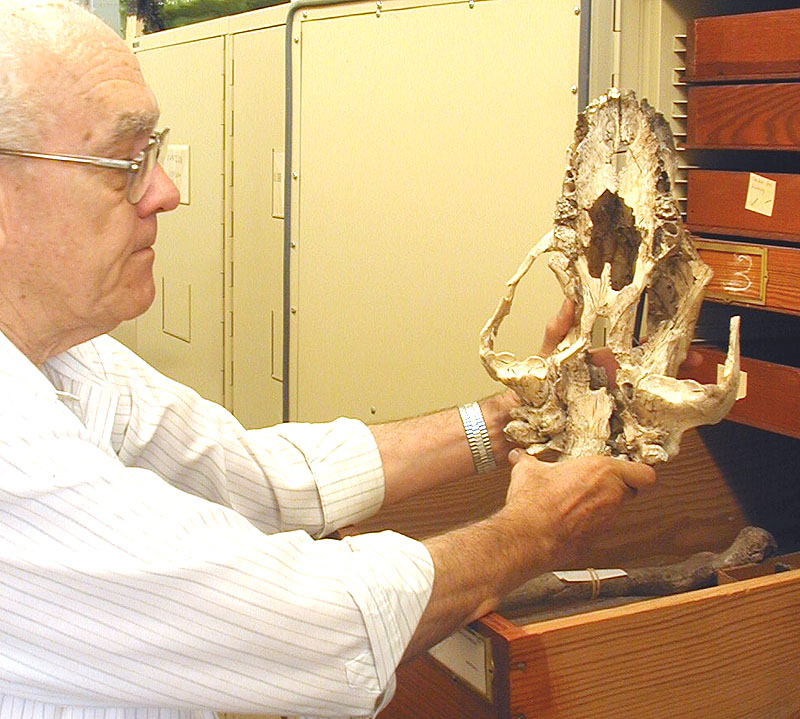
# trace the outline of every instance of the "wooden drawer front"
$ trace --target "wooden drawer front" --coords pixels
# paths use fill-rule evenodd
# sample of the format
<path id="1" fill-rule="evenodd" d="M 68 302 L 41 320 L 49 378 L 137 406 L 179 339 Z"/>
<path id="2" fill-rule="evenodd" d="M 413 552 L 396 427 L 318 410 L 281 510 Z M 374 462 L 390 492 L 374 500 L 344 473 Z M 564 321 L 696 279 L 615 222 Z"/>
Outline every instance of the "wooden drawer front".
<path id="1" fill-rule="evenodd" d="M 800 314 L 800 249 L 700 239 L 696 239 L 695 245 L 701 257 L 715 272 L 706 291 L 706 298 L 737 304 L 763 306 L 768 309 Z"/>
<path id="2" fill-rule="evenodd" d="M 800 620 L 800 570 L 763 578 L 517 628 L 509 628 L 510 716 L 543 719 L 621 719 L 647 717 L 651 719 L 691 719 L 794 718 L 800 711 L 800 644 L 797 627 Z"/>
<path id="3" fill-rule="evenodd" d="M 687 147 L 698 149 L 800 150 L 800 83 L 709 86 L 694 86 L 688 88 Z"/>
<path id="4" fill-rule="evenodd" d="M 687 225 L 692 232 L 704 232 L 800 242 L 800 175 L 755 173 L 708 170 L 690 170 L 688 174 L 687 207 Z"/>
<path id="5" fill-rule="evenodd" d="M 800 403 L 800 369 L 749 358 L 741 358 L 741 369 L 747 373 L 747 396 L 736 401 L 725 419 L 791 437 L 800 438 L 800 412 L 796 411 Z M 716 383 L 718 368 L 725 360 L 725 354 L 719 350 L 707 348 L 695 348 L 703 358 L 702 364 L 691 372 L 691 377 L 704 384 Z"/>
<path id="6" fill-rule="evenodd" d="M 687 43 L 687 80 L 691 82 L 780 79 L 800 79 L 800 9 L 785 10 L 700 18 L 689 24 Z"/>

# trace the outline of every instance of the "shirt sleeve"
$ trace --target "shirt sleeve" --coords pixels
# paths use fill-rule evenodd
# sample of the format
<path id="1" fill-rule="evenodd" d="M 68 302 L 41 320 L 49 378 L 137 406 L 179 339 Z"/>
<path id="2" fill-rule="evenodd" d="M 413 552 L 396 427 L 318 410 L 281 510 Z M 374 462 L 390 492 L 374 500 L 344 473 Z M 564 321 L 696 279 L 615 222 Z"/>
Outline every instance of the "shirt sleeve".
<path id="1" fill-rule="evenodd" d="M 304 716 L 370 716 L 392 695 L 394 670 L 429 600 L 434 568 L 424 545 L 390 532 L 341 540 L 314 540 L 303 530 L 266 535 L 235 511 L 177 489 L 146 468 L 125 468 L 117 458 L 86 441 L 81 424 L 54 400 L 53 408 L 14 416 L 14 427 L 6 422 L 0 443 L 0 648 L 0 693 L 66 706 L 147 706 Z"/>
<path id="2" fill-rule="evenodd" d="M 58 707 L 153 707 L 296 716 L 371 717 L 393 695 L 394 671 L 430 598 L 434 566 L 423 544 L 391 532 L 338 540 L 311 538 L 374 511 L 383 499 L 383 476 L 375 440 L 364 424 L 348 419 L 320 425 L 291 424 L 247 432 L 225 410 L 157 373 L 113 341 L 98 339 L 48 366 L 48 376 L 64 383 L 56 391 L 24 396 L 12 383 L 0 417 L 0 673 L 0 694 Z"/>
<path id="3" fill-rule="evenodd" d="M 124 464 L 150 469 L 180 489 L 233 508 L 265 532 L 302 529 L 318 537 L 371 516 L 381 507 L 384 495 L 384 478 L 380 455 L 372 433 L 362 422 L 344 418 L 321 424 L 288 423 L 265 429 L 247 430 L 223 407 L 205 400 L 194 391 L 161 375 L 122 345 L 108 337 L 95 339 L 96 353 L 86 352 L 121 395 L 111 442 Z"/>

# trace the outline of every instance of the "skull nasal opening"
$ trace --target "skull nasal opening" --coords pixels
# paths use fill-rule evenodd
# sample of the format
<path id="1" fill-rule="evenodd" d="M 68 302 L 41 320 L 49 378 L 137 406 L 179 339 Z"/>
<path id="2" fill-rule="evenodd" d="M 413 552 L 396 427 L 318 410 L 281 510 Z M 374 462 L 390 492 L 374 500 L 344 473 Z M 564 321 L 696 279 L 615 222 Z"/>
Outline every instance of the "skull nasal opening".
<path id="1" fill-rule="evenodd" d="M 633 210 L 616 194 L 606 189 L 589 210 L 592 226 L 590 243 L 587 249 L 587 257 L 590 274 L 596 278 L 600 278 L 605 264 L 609 263 L 611 267 L 611 287 L 618 291 L 632 282 L 641 239 L 636 227 Z"/>

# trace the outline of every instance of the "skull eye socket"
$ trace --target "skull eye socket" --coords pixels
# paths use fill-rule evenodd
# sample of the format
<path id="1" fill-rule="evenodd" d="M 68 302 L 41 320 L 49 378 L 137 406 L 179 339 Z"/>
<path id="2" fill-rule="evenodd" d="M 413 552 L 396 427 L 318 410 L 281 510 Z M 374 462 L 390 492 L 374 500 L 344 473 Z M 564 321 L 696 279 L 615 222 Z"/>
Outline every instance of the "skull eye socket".
<path id="1" fill-rule="evenodd" d="M 590 275 L 600 279 L 605 264 L 611 264 L 611 287 L 618 292 L 633 281 L 635 265 L 642 239 L 636 227 L 633 210 L 616 194 L 606 190 L 595 202 L 588 212 L 592 223 L 591 239 L 586 253 Z"/>

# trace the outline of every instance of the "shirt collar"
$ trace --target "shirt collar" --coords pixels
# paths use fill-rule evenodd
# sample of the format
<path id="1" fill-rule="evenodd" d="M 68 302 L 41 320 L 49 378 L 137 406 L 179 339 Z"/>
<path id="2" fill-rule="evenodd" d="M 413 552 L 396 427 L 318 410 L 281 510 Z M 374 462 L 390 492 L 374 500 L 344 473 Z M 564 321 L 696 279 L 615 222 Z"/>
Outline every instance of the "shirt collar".
<path id="1" fill-rule="evenodd" d="M 22 394 L 21 400 L 32 395 L 45 399 L 62 402 L 78 419 L 90 433 L 92 441 L 99 446 L 109 447 L 114 420 L 119 399 L 119 392 L 94 368 L 87 363 L 79 345 L 45 362 L 40 370 L 0 331 L 0 382 L 3 386 L 2 391 L 6 397 Z"/>
<path id="2" fill-rule="evenodd" d="M 31 362 L 13 342 L 0 331 L 0 380 L 5 386 L 3 392 L 19 393 L 28 393 L 32 392 L 38 396 L 45 396 L 56 397 L 56 389 L 43 372 Z"/>

